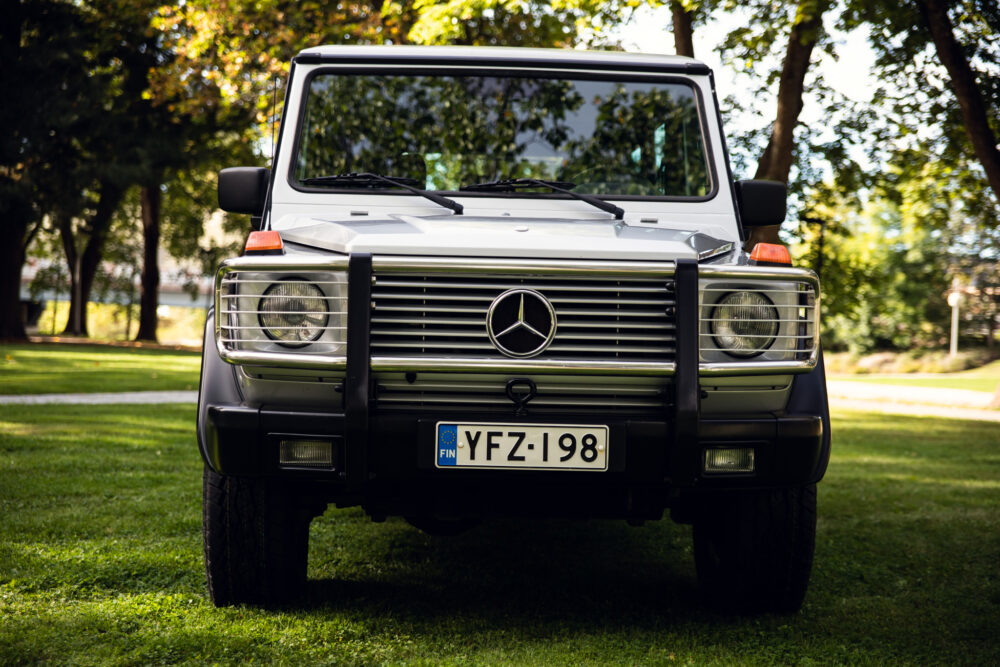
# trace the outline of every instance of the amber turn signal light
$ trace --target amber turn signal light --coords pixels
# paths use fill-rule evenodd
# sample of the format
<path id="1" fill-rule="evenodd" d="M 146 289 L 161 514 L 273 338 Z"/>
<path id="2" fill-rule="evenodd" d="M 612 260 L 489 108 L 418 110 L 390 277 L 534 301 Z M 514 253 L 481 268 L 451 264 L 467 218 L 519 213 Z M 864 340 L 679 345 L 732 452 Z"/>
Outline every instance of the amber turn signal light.
<path id="1" fill-rule="evenodd" d="M 278 231 L 254 231 L 250 233 L 245 246 L 245 254 L 283 254 L 283 242 Z"/>
<path id="2" fill-rule="evenodd" d="M 791 260 L 789 251 L 787 247 L 783 245 L 766 243 L 757 243 L 754 247 L 750 255 L 750 261 L 762 264 L 776 264 L 791 265 Z"/>

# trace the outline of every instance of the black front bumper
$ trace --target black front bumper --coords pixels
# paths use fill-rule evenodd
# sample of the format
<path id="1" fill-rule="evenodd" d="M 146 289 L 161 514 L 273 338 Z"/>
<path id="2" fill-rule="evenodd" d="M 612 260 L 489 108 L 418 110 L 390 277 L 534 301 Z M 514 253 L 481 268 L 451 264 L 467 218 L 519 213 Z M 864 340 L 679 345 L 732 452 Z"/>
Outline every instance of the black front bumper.
<path id="1" fill-rule="evenodd" d="M 815 483 L 823 477 L 831 448 L 823 359 L 811 373 L 796 376 L 786 413 L 707 418 L 699 414 L 698 354 L 682 352 L 697 349 L 697 265 L 679 261 L 676 277 L 678 362 L 674 379 L 674 399 L 660 419 L 532 414 L 528 417 L 462 414 L 461 420 L 509 423 L 528 422 L 604 424 L 609 427 L 609 469 L 605 472 L 439 469 L 434 466 L 434 422 L 457 418 L 453 411 L 406 413 L 381 410 L 374 399 L 369 369 L 370 256 L 355 255 L 350 266 L 347 367 L 343 389 L 344 409 L 332 412 L 245 406 L 235 383 L 233 368 L 221 360 L 207 336 L 203 362 L 198 424 L 199 445 L 205 462 L 219 473 L 233 475 L 272 475 L 299 478 L 303 488 L 341 505 L 362 505 L 374 515 L 394 514 L 454 517 L 493 515 L 554 515 L 652 518 L 696 495 L 724 490 L 779 487 Z M 324 439 L 333 445 L 333 465 L 323 469 L 284 467 L 279 464 L 279 442 L 292 438 Z M 702 473 L 704 449 L 722 446 L 754 447 L 755 469 L 751 474 L 715 475 Z"/>
<path id="2" fill-rule="evenodd" d="M 813 483 L 823 476 L 827 456 L 822 419 L 814 414 L 699 420 L 697 440 L 682 444 L 673 439 L 669 422 L 634 420 L 610 422 L 609 471 L 599 472 L 440 469 L 434 466 L 434 419 L 413 415 L 372 413 L 369 433 L 362 442 L 347 439 L 345 414 L 259 409 L 236 406 L 208 406 L 203 452 L 207 463 L 219 473 L 238 475 L 281 475 L 296 478 L 327 496 L 327 500 L 346 505 L 360 504 L 382 514 L 529 514 L 534 513 L 589 516 L 656 516 L 682 492 L 702 493 L 714 490 L 775 487 Z M 329 440 L 333 446 L 333 466 L 319 470 L 282 467 L 279 463 L 279 441 L 295 437 Z M 755 449 L 755 472 L 741 475 L 709 475 L 701 472 L 704 449 L 719 446 L 749 446 Z M 469 416 L 469 421 L 497 420 L 497 415 Z M 529 421 L 553 422 L 540 414 Z M 356 456 L 360 448 L 366 451 L 362 461 Z"/>

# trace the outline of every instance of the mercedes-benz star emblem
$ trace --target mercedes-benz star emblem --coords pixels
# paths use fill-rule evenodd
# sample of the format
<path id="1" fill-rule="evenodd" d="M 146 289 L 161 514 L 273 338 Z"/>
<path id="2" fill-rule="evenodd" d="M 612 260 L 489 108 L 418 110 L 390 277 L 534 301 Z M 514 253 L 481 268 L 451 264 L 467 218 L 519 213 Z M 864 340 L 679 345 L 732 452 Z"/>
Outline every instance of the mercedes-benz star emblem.
<path id="1" fill-rule="evenodd" d="M 523 358 L 535 356 L 544 351 L 553 340 L 557 326 L 556 314 L 552 304 L 541 294 L 531 289 L 511 289 L 499 295 L 491 304 L 487 314 L 486 327 L 490 340 L 499 351 L 508 356 Z"/>

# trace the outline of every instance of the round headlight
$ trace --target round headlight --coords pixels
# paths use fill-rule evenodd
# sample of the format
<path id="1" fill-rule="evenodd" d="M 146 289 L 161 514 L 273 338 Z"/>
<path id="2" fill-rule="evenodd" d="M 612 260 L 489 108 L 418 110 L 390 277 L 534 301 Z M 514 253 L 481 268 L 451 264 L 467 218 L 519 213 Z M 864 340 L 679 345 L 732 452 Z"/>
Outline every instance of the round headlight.
<path id="1" fill-rule="evenodd" d="M 730 355 L 745 358 L 759 355 L 773 345 L 779 328 L 779 318 L 777 310 L 767 296 L 758 292 L 741 292 L 728 293 L 716 303 L 711 316 L 711 331 L 717 346 Z"/>
<path id="2" fill-rule="evenodd" d="M 290 279 L 270 285 L 264 292 L 258 306 L 258 320 L 266 335 L 285 347 L 301 347 L 320 338 L 325 330 L 329 318 L 326 300 L 322 291 L 313 283 L 299 279 Z"/>

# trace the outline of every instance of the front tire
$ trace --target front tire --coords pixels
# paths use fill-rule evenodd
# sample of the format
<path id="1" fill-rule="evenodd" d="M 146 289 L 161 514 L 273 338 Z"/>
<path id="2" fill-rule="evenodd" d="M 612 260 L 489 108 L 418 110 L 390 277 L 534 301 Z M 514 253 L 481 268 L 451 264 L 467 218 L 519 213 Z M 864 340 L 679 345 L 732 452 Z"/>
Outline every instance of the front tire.
<path id="1" fill-rule="evenodd" d="M 816 485 L 770 491 L 734 494 L 709 501 L 699 511 L 694 522 L 694 544 L 696 567 L 701 588 L 708 602 L 716 608 L 744 613 L 774 612 L 793 613 L 801 608 L 808 585 L 815 547 L 816 517 Z"/>
<path id="2" fill-rule="evenodd" d="M 300 594 L 305 584 L 308 553 L 308 529 L 313 514 L 276 480 L 220 475 L 205 466 L 203 480 L 203 520 L 204 554 L 209 593 L 214 604 L 219 607 L 240 604 L 279 604 L 293 599 Z"/>

